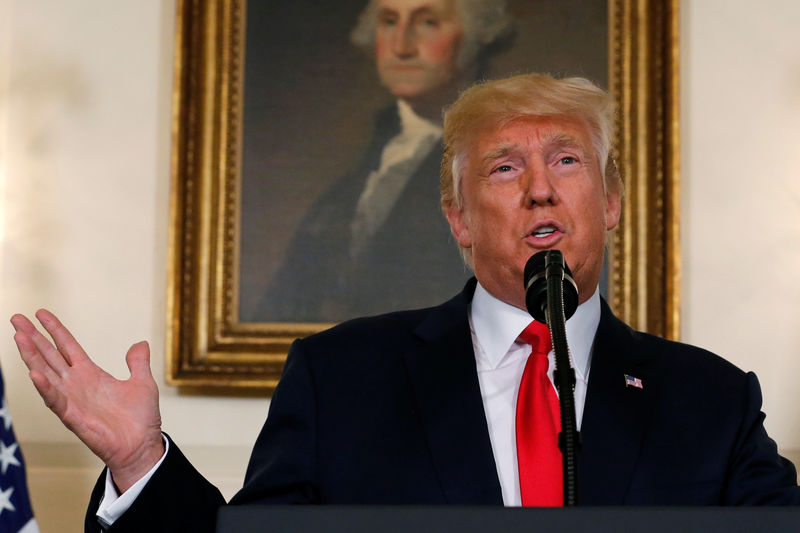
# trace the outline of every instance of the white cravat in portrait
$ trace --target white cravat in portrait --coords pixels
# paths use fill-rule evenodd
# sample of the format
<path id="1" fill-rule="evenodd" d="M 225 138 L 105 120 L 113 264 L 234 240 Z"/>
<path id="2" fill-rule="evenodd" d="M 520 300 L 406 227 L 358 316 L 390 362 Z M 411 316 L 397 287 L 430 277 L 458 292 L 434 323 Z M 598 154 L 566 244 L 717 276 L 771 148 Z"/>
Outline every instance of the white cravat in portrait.
<path id="1" fill-rule="evenodd" d="M 417 115 L 408 104 L 400 100 L 397 104 L 401 127 L 401 131 L 388 142 L 382 150 L 379 168 L 371 172 L 357 203 L 355 216 L 351 225 L 350 257 L 355 258 L 386 219 L 412 176 L 424 160 L 439 143 L 442 133 L 441 127 Z M 433 183 L 439 176 L 432 176 Z"/>

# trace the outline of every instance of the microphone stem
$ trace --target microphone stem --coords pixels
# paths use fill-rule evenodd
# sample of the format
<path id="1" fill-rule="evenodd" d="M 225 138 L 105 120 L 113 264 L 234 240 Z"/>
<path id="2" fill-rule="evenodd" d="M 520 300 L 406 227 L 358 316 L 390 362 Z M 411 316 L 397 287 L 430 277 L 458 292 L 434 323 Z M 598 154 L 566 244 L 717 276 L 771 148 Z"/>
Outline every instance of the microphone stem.
<path id="1" fill-rule="evenodd" d="M 547 322 L 550 328 L 555 356 L 554 381 L 558 390 L 561 419 L 561 432 L 559 436 L 559 447 L 562 453 L 564 501 L 564 507 L 577 506 L 577 455 L 580 444 L 580 436 L 577 429 L 574 394 L 575 374 L 570 364 L 566 333 L 563 294 L 563 268 L 551 273 L 552 265 L 549 265 L 547 275 Z"/>

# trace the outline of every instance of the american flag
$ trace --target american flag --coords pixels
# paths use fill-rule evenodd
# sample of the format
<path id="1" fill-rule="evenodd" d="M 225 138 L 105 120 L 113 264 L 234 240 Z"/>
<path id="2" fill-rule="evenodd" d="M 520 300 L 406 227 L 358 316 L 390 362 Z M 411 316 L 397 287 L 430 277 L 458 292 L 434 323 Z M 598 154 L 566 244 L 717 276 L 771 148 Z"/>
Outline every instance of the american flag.
<path id="1" fill-rule="evenodd" d="M 641 389 L 643 389 L 643 385 L 641 379 L 635 377 L 627 374 L 625 374 L 625 378 L 626 386 L 635 387 Z"/>
<path id="2" fill-rule="evenodd" d="M 2 403 L 0 410 L 0 532 L 7 533 L 40 533 L 34 518 L 27 488 L 24 461 L 13 431 L 12 421 L 6 400 L 3 379 L 0 371 L 0 396 Z"/>

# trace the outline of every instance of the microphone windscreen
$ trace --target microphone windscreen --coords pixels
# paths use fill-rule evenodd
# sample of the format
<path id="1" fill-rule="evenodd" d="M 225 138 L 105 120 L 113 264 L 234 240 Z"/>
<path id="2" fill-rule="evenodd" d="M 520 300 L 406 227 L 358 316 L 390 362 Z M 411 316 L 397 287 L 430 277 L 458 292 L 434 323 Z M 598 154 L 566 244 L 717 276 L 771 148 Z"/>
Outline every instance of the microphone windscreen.
<path id="1" fill-rule="evenodd" d="M 529 313 L 536 320 L 542 323 L 547 323 L 545 310 L 547 303 L 546 260 L 547 251 L 542 251 L 531 256 L 526 263 L 524 269 L 524 284 L 526 292 L 526 307 Z"/>
<path id="2" fill-rule="evenodd" d="M 526 263 L 524 270 L 524 283 L 526 290 L 526 308 L 533 318 L 542 323 L 547 323 L 546 317 L 547 297 L 547 267 L 554 264 L 563 268 L 563 298 L 565 319 L 569 319 L 576 311 L 578 304 L 578 294 L 577 287 L 570 270 L 561 252 L 557 250 L 539 252 L 531 256 Z"/>

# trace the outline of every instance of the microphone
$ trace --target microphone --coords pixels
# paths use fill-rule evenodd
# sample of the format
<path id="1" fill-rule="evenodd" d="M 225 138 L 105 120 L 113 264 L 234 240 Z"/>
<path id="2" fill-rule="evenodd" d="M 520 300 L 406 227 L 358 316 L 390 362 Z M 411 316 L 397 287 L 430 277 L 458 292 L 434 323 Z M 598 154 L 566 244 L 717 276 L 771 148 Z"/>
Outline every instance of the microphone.
<path id="1" fill-rule="evenodd" d="M 524 283 L 526 291 L 526 306 L 529 313 L 538 321 L 546 324 L 550 330 L 555 356 L 554 381 L 559 393 L 559 403 L 561 426 L 558 445 L 562 453 L 562 462 L 564 507 L 577 506 L 577 456 L 580 445 L 580 435 L 577 429 L 574 398 L 575 374 L 569 360 L 569 350 L 566 336 L 565 321 L 575 313 L 578 305 L 578 293 L 576 284 L 560 250 L 550 250 L 534 254 L 526 263 L 524 271 Z"/>
<path id="2" fill-rule="evenodd" d="M 548 279 L 557 278 L 562 280 L 563 291 L 564 313 L 565 319 L 569 319 L 576 311 L 578 304 L 578 293 L 577 286 L 560 250 L 549 250 L 536 253 L 529 258 L 524 269 L 524 281 L 526 292 L 526 308 L 533 318 L 540 322 L 550 325 L 547 316 L 547 289 Z"/>

